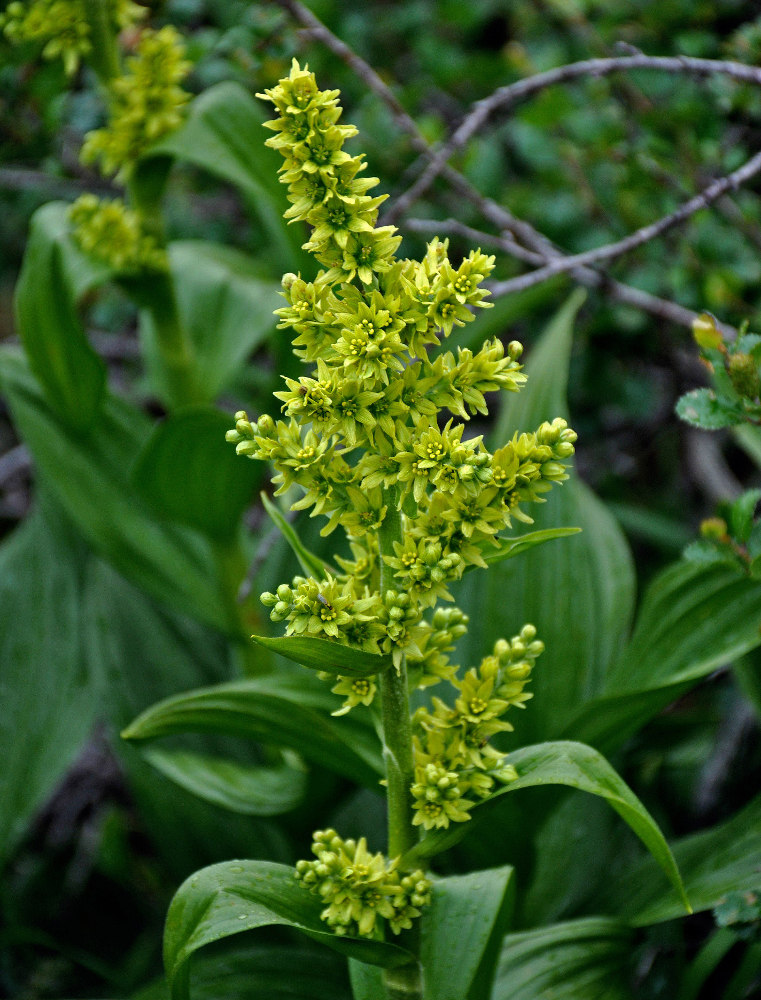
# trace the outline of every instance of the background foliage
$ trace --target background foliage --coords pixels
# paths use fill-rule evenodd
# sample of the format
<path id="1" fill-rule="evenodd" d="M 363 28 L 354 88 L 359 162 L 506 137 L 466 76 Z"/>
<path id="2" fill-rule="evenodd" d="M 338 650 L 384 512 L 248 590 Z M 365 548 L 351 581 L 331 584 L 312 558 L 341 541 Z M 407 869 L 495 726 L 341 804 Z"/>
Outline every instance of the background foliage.
<path id="1" fill-rule="evenodd" d="M 313 728 L 326 722 L 325 689 L 244 637 L 266 629 L 253 594 L 292 575 L 299 565 L 255 497 L 257 466 L 236 460 L 220 437 L 238 406 L 272 411 L 270 393 L 295 364 L 271 317 L 282 271 L 308 268 L 297 231 L 281 224 L 282 198 L 251 94 L 275 83 L 296 53 L 327 86 L 337 86 L 391 205 L 413 183 L 417 154 L 391 113 L 361 79 L 277 4 L 172 0 L 154 7 L 155 21 L 176 24 L 187 37 L 196 94 L 187 125 L 152 152 L 145 176 L 174 162 L 164 201 L 179 311 L 194 345 L 204 406 L 169 414 L 147 313 L 136 295 L 78 254 L 67 234 L 63 206 L 83 191 L 108 188 L 76 161 L 84 133 L 100 124 L 102 105 L 87 71 L 67 85 L 60 64 L 39 61 L 33 49 L 3 46 L 0 64 L 0 237 L 5 248 L 0 276 L 0 524 L 6 537 L 0 548 L 0 744 L 8 748 L 0 780 L 1 927 L 0 995 L 161 997 L 159 940 L 168 900 L 182 879 L 202 865 L 250 856 L 286 865 L 305 855 L 316 816 L 382 848 L 382 809 L 358 727 L 342 765 L 300 744 L 280 751 L 209 734 L 133 748 L 117 736 L 148 705 L 188 690 L 260 674 L 258 742 L 285 742 L 260 719 L 288 719 L 298 707 Z M 588 796 L 534 790 L 501 799 L 491 818 L 439 860 L 442 875 L 513 863 L 519 886 L 516 920 L 501 956 L 494 997 L 536 997 L 552 985 L 569 997 L 748 997 L 758 985 L 757 913 L 709 912 L 730 890 L 760 889 L 759 747 L 761 586 L 729 565 L 676 561 L 714 505 L 760 483 L 758 435 L 701 432 L 676 420 L 676 398 L 706 380 L 688 330 L 597 292 L 570 298 L 572 279 L 560 278 L 503 300 L 458 338 L 463 346 L 495 333 L 525 341 L 532 385 L 483 430 L 497 443 L 513 430 L 568 411 L 580 435 L 576 476 L 542 509 L 536 529 L 579 524 L 584 534 L 541 546 L 464 583 L 457 600 L 481 623 L 461 655 L 471 661 L 496 637 L 533 620 L 548 647 L 518 734 L 521 744 L 547 739 L 584 740 L 610 757 L 670 837 L 698 915 L 681 921 L 678 900 L 620 823 Z M 751 85 L 640 73 L 549 89 L 478 134 L 452 162 L 482 193 L 527 219 L 569 253 L 608 243 L 661 216 L 758 149 L 760 97 Z M 445 138 L 473 102 L 511 81 L 569 61 L 614 53 L 619 42 L 648 52 L 759 61 L 761 7 L 748 2 L 607 3 L 579 0 L 415 3 L 312 3 L 309 9 L 381 75 L 430 142 Z M 757 323 L 761 202 L 754 182 L 608 267 L 607 274 L 693 311 L 709 309 L 727 324 Z M 214 948 L 198 964 L 197 995 L 280 995 L 279 969 L 311 969 L 299 995 L 351 996 L 343 961 L 280 930 Z M 427 220 L 496 231 L 442 180 L 399 223 L 406 254 L 420 253 Z M 11 304 L 15 287 L 19 322 L 34 332 L 21 352 Z M 519 272 L 509 255 L 497 254 L 500 279 Z M 474 242 L 450 225 L 455 253 Z M 300 521 L 300 535 L 319 553 L 317 533 Z M 29 277 L 41 269 L 52 276 L 45 288 Z"/>

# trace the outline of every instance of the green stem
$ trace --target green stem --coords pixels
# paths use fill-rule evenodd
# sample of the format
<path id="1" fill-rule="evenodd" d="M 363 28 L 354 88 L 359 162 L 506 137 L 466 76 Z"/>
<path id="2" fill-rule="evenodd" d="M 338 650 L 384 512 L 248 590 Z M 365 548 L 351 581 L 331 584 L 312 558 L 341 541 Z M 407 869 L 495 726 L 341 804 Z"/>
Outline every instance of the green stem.
<path id="1" fill-rule="evenodd" d="M 413 755 L 406 661 L 403 657 L 399 669 L 390 668 L 380 675 L 379 680 L 383 736 L 383 754 L 386 772 L 388 816 L 388 853 L 391 858 L 400 857 L 418 841 L 413 824 L 413 802 L 411 792 L 414 776 Z M 384 502 L 387 506 L 387 512 L 379 531 L 379 547 L 381 559 L 380 590 L 382 595 L 396 588 L 392 569 L 383 562 L 383 555 L 394 555 L 393 542 L 402 542 L 402 516 L 397 508 L 398 496 L 396 488 L 384 490 Z M 384 970 L 383 979 L 388 1000 L 418 1000 L 422 995 L 419 965 L 415 963 L 399 969 Z M 401 935 L 399 943 L 416 953 L 419 945 L 417 928 Z"/>
<path id="2" fill-rule="evenodd" d="M 110 13 L 110 5 L 108 0 L 84 0 L 84 8 L 91 35 L 92 47 L 88 60 L 102 85 L 107 87 L 110 81 L 121 73 L 121 67 L 116 36 Z"/>

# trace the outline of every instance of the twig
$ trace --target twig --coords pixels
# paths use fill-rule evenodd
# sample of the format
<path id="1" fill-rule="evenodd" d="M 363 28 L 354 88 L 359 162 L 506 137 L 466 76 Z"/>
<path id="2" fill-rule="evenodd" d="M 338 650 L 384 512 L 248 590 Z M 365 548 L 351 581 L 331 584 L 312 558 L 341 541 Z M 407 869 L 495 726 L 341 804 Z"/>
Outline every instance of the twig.
<path id="1" fill-rule="evenodd" d="M 351 68 L 364 83 L 386 103 L 400 129 L 408 135 L 412 146 L 431 161 L 438 156 L 391 90 L 372 68 L 329 30 L 315 15 L 296 0 L 273 0 L 309 31 L 313 38 L 321 42 Z M 527 261 L 529 255 L 517 245 L 516 239 L 536 255 L 530 262 L 541 265 L 566 257 L 549 239 L 533 227 L 483 195 L 460 173 L 444 162 L 440 172 L 455 191 L 474 205 L 484 218 L 502 232 L 516 238 L 505 238 L 502 248 L 508 253 Z M 575 281 L 587 287 L 600 289 L 612 299 L 678 325 L 690 327 L 695 313 L 676 304 L 609 278 L 605 274 L 590 267 L 577 265 L 569 272 Z M 615 59 L 589 60 L 520 81 L 527 95 L 526 87 L 532 80 L 535 87 L 546 86 L 566 78 L 588 74 L 590 65 L 596 66 L 598 75 L 604 65 L 609 65 L 608 73 L 620 68 L 642 68 L 654 59 L 635 53 Z M 761 83 L 761 70 L 735 63 L 721 63 L 708 60 L 684 60 L 671 58 L 655 61 L 681 65 L 680 72 L 688 72 L 686 65 L 712 67 L 703 72 L 720 72 L 718 66 L 732 66 L 734 76 Z M 380 222 L 385 223 L 391 217 L 390 213 Z M 505 88 L 495 94 L 505 95 Z"/>
<path id="2" fill-rule="evenodd" d="M 19 167 L 5 167 L 0 169 L 0 189 L 11 190 L 39 190 L 48 193 L 55 193 L 62 197 L 69 197 L 83 192 L 95 190 L 101 193 L 114 193 L 117 189 L 109 183 L 100 179 L 90 179 L 86 181 L 75 178 L 59 177 L 42 171 Z"/>
<path id="3" fill-rule="evenodd" d="M 639 69 L 656 70 L 667 73 L 703 76 L 722 75 L 761 86 L 761 69 L 732 61 L 702 59 L 687 57 L 652 57 L 639 53 L 620 57 L 591 59 L 565 65 L 524 79 L 496 90 L 492 94 L 476 103 L 447 141 L 429 159 L 428 165 L 415 183 L 396 200 L 387 217 L 390 222 L 400 218 L 444 170 L 446 164 L 456 151 L 462 148 L 486 123 L 490 117 L 498 111 L 504 112 L 526 98 L 552 86 L 585 77 L 602 77 L 618 72 L 628 72 Z"/>
<path id="4" fill-rule="evenodd" d="M 757 153 L 737 170 L 711 183 L 699 194 L 689 199 L 676 210 L 653 223 L 646 225 L 619 241 L 585 252 L 556 259 L 535 271 L 495 284 L 492 288 L 493 295 L 502 295 L 522 291 L 561 273 L 571 271 L 575 268 L 614 259 L 654 239 L 666 231 L 681 223 L 702 209 L 706 208 L 729 191 L 735 190 L 742 184 L 761 171 L 761 153 Z"/>

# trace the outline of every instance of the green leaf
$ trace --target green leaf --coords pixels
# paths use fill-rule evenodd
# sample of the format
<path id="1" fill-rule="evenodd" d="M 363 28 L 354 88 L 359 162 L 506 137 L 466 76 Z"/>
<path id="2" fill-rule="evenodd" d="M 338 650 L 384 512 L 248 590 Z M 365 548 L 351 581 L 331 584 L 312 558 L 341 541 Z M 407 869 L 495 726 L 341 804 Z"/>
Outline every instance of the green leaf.
<path id="1" fill-rule="evenodd" d="M 605 759 L 591 747 L 568 741 L 556 741 L 523 748 L 505 756 L 505 764 L 515 766 L 519 778 L 470 809 L 473 820 L 483 821 L 506 795 L 524 788 L 551 785 L 565 785 L 603 798 L 624 820 L 652 854 L 678 894 L 683 908 L 689 912 L 690 905 L 671 851 L 656 823 L 639 800 Z M 447 828 L 430 832 L 403 858 L 405 864 L 421 858 L 430 858 L 460 841 L 469 831 L 472 824 L 452 824 Z"/>
<path id="2" fill-rule="evenodd" d="M 106 396 L 100 417 L 87 435 L 76 434 L 64 426 L 46 402 L 22 359 L 9 349 L 0 353 L 0 384 L 9 402 L 14 421 L 34 457 L 37 468 L 85 539 L 123 574 L 157 598 L 177 606 L 218 627 L 230 630 L 237 629 L 223 600 L 208 542 L 184 528 L 157 519 L 130 483 L 128 473 L 151 424 L 141 412 L 116 396 Z"/>
<path id="3" fill-rule="evenodd" d="M 489 548 L 483 552 L 484 561 L 490 565 L 512 558 L 548 541 L 553 539 L 566 537 L 579 533 L 582 528 L 572 527 L 557 527 L 531 532 L 515 537 L 508 537 L 500 536 L 496 539 L 499 544 L 497 548 Z"/>
<path id="4" fill-rule="evenodd" d="M 572 710 L 601 690 L 608 665 L 627 635 L 634 602 L 634 580 L 631 556 L 620 528 L 600 502 L 571 469 L 569 481 L 553 488 L 546 503 L 527 505 L 526 510 L 535 520 L 535 531 L 554 530 L 568 524 L 580 527 L 583 533 L 526 551 L 520 557 L 492 566 L 488 572 L 469 574 L 465 583 L 453 589 L 456 602 L 479 624 L 457 646 L 464 662 L 478 662 L 498 638 L 514 635 L 529 621 L 546 647 L 532 680 L 533 700 L 520 722 L 520 736 L 526 743 L 558 736 Z M 498 447 L 516 432 L 535 428 L 544 420 L 568 413 L 565 397 L 573 322 L 583 297 L 574 294 L 560 311 L 531 353 L 527 364 L 528 382 L 521 392 L 508 394 L 491 444 Z"/>
<path id="5" fill-rule="evenodd" d="M 270 517 L 275 523 L 295 554 L 303 571 L 308 577 L 312 577 L 318 580 L 322 580 L 330 569 L 321 559 L 305 547 L 292 524 L 285 518 L 277 507 L 263 491 L 260 495 L 263 504 Z"/>
<path id="6" fill-rule="evenodd" d="M 300 804 L 306 788 L 306 773 L 285 764 L 275 767 L 255 767 L 217 756 L 181 750 L 167 750 L 155 748 L 142 752 L 150 764 L 171 780 L 193 794 L 225 809 L 245 815 L 271 816 L 290 811 Z"/>
<path id="7" fill-rule="evenodd" d="M 224 997 L 240 1000 L 349 1000 L 350 996 L 343 957 L 322 948 L 289 947 L 280 945 L 267 945 L 243 948 L 240 939 L 230 939 L 228 946 L 223 941 L 214 948 L 199 952 L 193 957 L 193 1000 L 219 1000 Z M 130 1000 L 170 1000 L 169 989 L 163 978 L 132 996 Z"/>
<path id="8" fill-rule="evenodd" d="M 98 711 L 97 696 L 82 657 L 81 578 L 87 554 L 64 518 L 50 502 L 42 510 L 38 509 L 0 546 L 0 649 L 2 710 L 0 714 L 0 745 L 3 749 L 0 771 L 0 863 L 6 860 L 23 833 L 27 824 L 85 743 Z"/>
<path id="9" fill-rule="evenodd" d="M 354 959 L 349 959 L 349 969 L 352 991 L 354 1000 L 385 1000 L 385 988 L 382 977 L 382 970 L 376 966 L 367 965 Z"/>
<path id="10" fill-rule="evenodd" d="M 155 426 L 137 459 L 132 480 L 142 496 L 161 516 L 189 526 L 219 541 L 230 541 L 237 533 L 242 514 L 251 503 L 253 493 L 263 473 L 263 463 L 246 462 L 236 455 L 234 448 L 224 440 L 231 418 L 222 412 L 211 408 L 196 408 L 173 414 Z"/>
<path id="11" fill-rule="evenodd" d="M 564 735 L 590 742 L 607 752 L 619 746 L 660 710 L 718 667 L 739 657 L 761 644 L 761 583 L 751 580 L 731 566 L 680 561 L 663 571 L 650 585 L 645 595 L 633 635 L 610 670 L 603 692 L 584 706 L 567 722 Z"/>
<path id="12" fill-rule="evenodd" d="M 743 423 L 745 419 L 743 412 L 739 408 L 727 405 L 718 399 L 713 389 L 702 388 L 689 391 L 679 399 L 676 405 L 676 413 L 682 420 L 691 425 L 706 430 L 713 430 L 737 425 Z"/>
<path id="13" fill-rule="evenodd" d="M 745 492 L 731 504 L 729 510 L 730 532 L 734 538 L 743 543 L 747 542 L 753 527 L 755 511 L 761 497 L 761 490 L 753 489 Z"/>
<path id="14" fill-rule="evenodd" d="M 300 636 L 271 637 L 254 635 L 250 637 L 257 643 L 295 662 L 307 667 L 342 676 L 367 677 L 381 673 L 391 666 L 392 660 L 389 655 L 376 654 L 321 638 Z"/>
<path id="15" fill-rule="evenodd" d="M 494 969 L 500 944 L 513 908 L 515 887 L 514 872 L 511 866 L 433 880 L 432 904 L 425 910 L 421 919 L 421 961 L 424 972 L 424 1000 L 490 1000 Z"/>
<path id="16" fill-rule="evenodd" d="M 251 354 L 275 333 L 274 310 L 282 305 L 279 282 L 262 275 L 254 260 L 236 249 L 200 241 L 177 241 L 169 245 L 170 269 L 181 323 L 191 342 L 195 380 L 205 402 L 213 403 L 237 376 Z M 146 362 L 156 391 L 163 399 L 168 389 L 150 310 L 142 310 L 140 331 Z"/>
<path id="17" fill-rule="evenodd" d="M 323 902 L 298 884 L 290 867 L 262 861 L 235 861 L 221 863 L 202 870 L 183 883 L 172 900 L 167 917 L 164 940 L 164 962 L 173 1000 L 184 1000 L 189 996 L 187 963 L 192 954 L 204 946 L 239 933 L 265 926 L 279 925 L 293 928 L 343 954 L 369 964 L 392 968 L 407 963 L 413 958 L 410 953 L 397 945 L 364 938 L 351 938 L 332 934 L 320 919 Z"/>
<path id="18" fill-rule="evenodd" d="M 223 684 L 169 698 L 146 710 L 124 730 L 123 738 L 140 741 L 185 732 L 213 732 L 249 737 L 264 743 L 291 748 L 319 764 L 360 782 L 374 786 L 383 772 L 377 738 L 371 729 L 356 719 L 335 720 L 329 714 L 337 702 L 322 682 L 305 674 L 295 678 L 291 676 L 274 676 Z"/>
<path id="19" fill-rule="evenodd" d="M 694 911 L 698 912 L 716 907 L 729 894 L 735 892 L 761 892 L 761 795 L 725 823 L 681 839 L 674 844 L 674 854 Z M 606 908 L 634 926 L 643 926 L 683 916 L 683 910 L 671 893 L 664 893 L 658 872 L 650 858 L 644 858 L 639 865 L 627 871 L 622 877 L 610 882 L 605 900 Z"/>
<path id="20" fill-rule="evenodd" d="M 631 1000 L 632 995 L 627 983 L 633 939 L 630 928 L 616 920 L 600 917 L 590 917 L 510 935 L 505 938 L 499 963 L 492 1000 L 578 1000 Z"/>
<path id="21" fill-rule="evenodd" d="M 34 374 L 44 389 L 46 400 L 56 415 L 71 428 L 82 430 L 91 426 L 100 408 L 106 381 L 106 366 L 89 343 L 76 311 L 76 297 L 105 278 L 107 273 L 91 265 L 70 238 L 65 204 L 54 202 L 44 206 L 35 213 L 15 296 L 17 328 Z"/>
<path id="22" fill-rule="evenodd" d="M 185 124 L 152 148 L 142 167 L 151 169 L 150 158 L 170 157 L 196 165 L 234 185 L 247 195 L 270 238 L 270 252 L 273 268 L 276 272 L 304 269 L 301 262 L 307 257 L 300 247 L 304 241 L 298 226 L 289 227 L 282 217 L 289 203 L 277 177 L 282 158 L 263 144 L 268 133 L 261 127 L 268 116 L 264 108 L 239 84 L 227 81 L 210 87 L 192 101 Z"/>

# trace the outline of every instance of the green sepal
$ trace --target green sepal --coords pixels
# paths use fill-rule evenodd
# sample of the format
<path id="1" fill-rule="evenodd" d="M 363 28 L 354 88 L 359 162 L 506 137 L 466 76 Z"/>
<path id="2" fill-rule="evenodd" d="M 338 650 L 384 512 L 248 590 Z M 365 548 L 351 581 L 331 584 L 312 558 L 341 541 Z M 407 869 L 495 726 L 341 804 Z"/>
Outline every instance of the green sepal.
<path id="1" fill-rule="evenodd" d="M 273 637 L 251 635 L 254 641 L 268 649 L 304 666 L 340 676 L 366 677 L 382 673 L 392 665 L 392 656 L 372 653 L 317 637 L 297 636 Z"/>
<path id="2" fill-rule="evenodd" d="M 331 933 L 319 917 L 324 905 L 321 900 L 298 884 L 292 868 L 271 862 L 245 860 L 224 862 L 205 868 L 193 875 L 182 884 L 172 900 L 167 917 L 164 939 L 164 962 L 172 1000 L 188 1000 L 190 995 L 188 962 L 193 953 L 204 946 L 242 932 L 266 926 L 278 925 L 295 929 L 339 952 L 367 964 L 390 968 L 406 964 L 414 959 L 411 953 L 395 944 L 364 938 L 352 938 Z"/>

